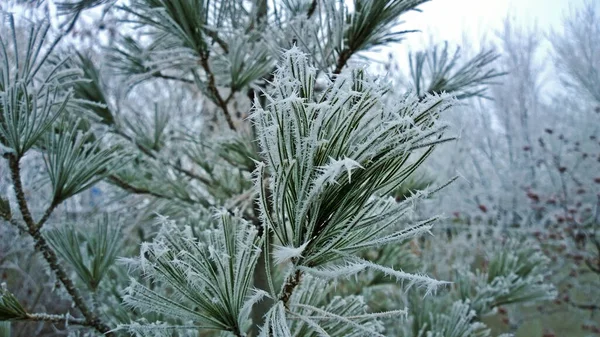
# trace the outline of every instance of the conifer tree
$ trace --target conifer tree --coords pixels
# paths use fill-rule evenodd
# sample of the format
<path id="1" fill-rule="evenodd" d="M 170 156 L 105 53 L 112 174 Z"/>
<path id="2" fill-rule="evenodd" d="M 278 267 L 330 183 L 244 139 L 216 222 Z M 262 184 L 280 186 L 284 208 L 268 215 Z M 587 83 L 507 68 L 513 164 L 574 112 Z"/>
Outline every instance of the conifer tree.
<path id="1" fill-rule="evenodd" d="M 544 258 L 535 251 L 517 249 L 510 242 L 490 248 L 490 266 L 487 270 L 455 269 L 456 273 L 434 272 L 431 262 L 410 248 L 410 242 L 432 231 L 441 218 L 436 214 L 420 214 L 414 206 L 437 195 L 452 180 L 420 185 L 416 175 L 438 145 L 455 139 L 444 119 L 460 99 L 485 96 L 486 86 L 502 75 L 490 66 L 498 56 L 487 50 L 466 61 L 446 46 L 411 56 L 411 88 L 394 87 L 359 63 L 365 52 L 400 42 L 410 31 L 399 28 L 401 15 L 418 9 L 425 0 L 337 1 L 82 0 L 24 5 L 21 9 L 32 21 L 4 12 L 0 43 L 0 153 L 2 157 L 0 210 L 2 234 L 24 245 L 12 253 L 17 262 L 37 251 L 35 263 L 48 273 L 36 272 L 45 304 L 18 293 L 17 273 L 11 274 L 0 292 L 0 319 L 8 330 L 14 322 L 37 323 L 47 336 L 57 331 L 71 335 L 158 336 L 490 336 L 480 317 L 504 305 L 552 298 L 554 289 L 544 282 Z M 86 28 L 83 19 L 99 12 L 101 27 Z M 377 295 L 388 298 L 377 306 Z"/>

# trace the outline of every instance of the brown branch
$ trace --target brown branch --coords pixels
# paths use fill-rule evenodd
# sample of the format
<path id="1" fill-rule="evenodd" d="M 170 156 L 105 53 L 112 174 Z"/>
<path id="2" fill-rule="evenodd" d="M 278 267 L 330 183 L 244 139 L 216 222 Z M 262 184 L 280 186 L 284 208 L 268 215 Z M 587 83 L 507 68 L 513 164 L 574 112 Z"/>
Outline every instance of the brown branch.
<path id="1" fill-rule="evenodd" d="M 341 73 L 342 70 L 345 66 L 348 60 L 349 60 L 353 53 L 353 51 L 349 49 L 344 49 L 339 55 L 335 70 L 334 69 L 333 74 L 337 75 Z"/>
<path id="2" fill-rule="evenodd" d="M 311 18 L 315 11 L 317 7 L 318 1 L 319 0 L 313 0 L 309 9 L 307 13 L 307 17 L 310 18 Z"/>
<path id="3" fill-rule="evenodd" d="M 42 217 L 38 222 L 36 226 L 38 231 L 39 230 L 40 230 L 43 225 L 44 225 L 51 215 L 56 207 L 58 206 L 59 202 L 58 202 L 55 200 L 53 200 L 50 205 L 47 209 Z"/>
<path id="4" fill-rule="evenodd" d="M 13 218 L 5 218 L 7 221 L 17 228 L 20 232 L 21 233 L 19 234 L 28 232 L 28 230 L 26 226 L 18 221 L 17 219 Z"/>
<path id="5" fill-rule="evenodd" d="M 284 305 L 287 307 L 289 301 L 294 290 L 299 284 L 301 279 L 302 273 L 300 270 L 296 270 L 293 274 L 289 275 L 286 281 L 281 294 L 279 298 L 279 300 L 283 301 Z"/>
<path id="6" fill-rule="evenodd" d="M 199 181 L 208 186 L 212 185 L 211 184 L 211 183 L 208 179 L 198 175 L 189 170 L 185 169 L 178 165 L 177 165 L 169 163 L 168 164 L 177 171 L 184 174 L 190 178 L 195 179 Z"/>
<path id="7" fill-rule="evenodd" d="M 108 336 L 113 336 L 109 327 L 103 323 L 97 315 L 89 309 L 83 298 L 63 268 L 59 263 L 57 255 L 48 244 L 42 235 L 31 214 L 25 196 L 20 174 L 19 158 L 14 155 L 8 155 L 9 167 L 18 205 L 26 225 L 28 233 L 31 235 L 35 243 L 35 248 L 42 253 L 50 268 L 61 282 L 77 307 L 85 318 L 86 325 L 91 327 Z"/>
<path id="8" fill-rule="evenodd" d="M 108 179 L 115 185 L 131 193 L 141 195 L 149 195 L 158 198 L 169 200 L 177 200 L 185 202 L 191 205 L 195 205 L 199 204 L 207 208 L 215 207 L 214 205 L 207 200 L 202 199 L 196 200 L 186 197 L 187 198 L 179 197 L 174 197 L 166 195 L 144 188 L 137 187 L 132 185 L 121 179 L 115 175 L 111 175 Z"/>
<path id="9" fill-rule="evenodd" d="M 208 53 L 202 53 L 200 62 L 202 67 L 206 73 L 208 78 L 208 89 L 213 97 L 216 104 L 221 108 L 223 112 L 228 125 L 231 130 L 236 131 L 236 128 L 234 124 L 230 113 L 227 106 L 227 103 L 222 97 L 218 91 L 214 75 L 211 70 L 208 61 Z"/>
<path id="10" fill-rule="evenodd" d="M 228 54 L 229 52 L 229 48 L 226 42 L 219 37 L 217 33 L 217 32 L 210 30 L 206 29 L 205 31 L 206 35 L 213 39 L 221 48 L 225 54 Z"/>
<path id="11" fill-rule="evenodd" d="M 194 82 L 194 81 L 184 78 L 174 76 L 166 75 L 163 74 L 159 72 L 152 75 L 152 76 L 156 78 L 161 78 L 161 79 L 178 81 L 189 84 L 193 84 Z"/>
<path id="12" fill-rule="evenodd" d="M 149 195 L 159 198 L 167 199 L 171 199 L 171 198 L 150 190 L 134 186 L 126 182 L 117 176 L 114 175 L 109 176 L 109 180 L 122 189 L 134 194 Z"/>

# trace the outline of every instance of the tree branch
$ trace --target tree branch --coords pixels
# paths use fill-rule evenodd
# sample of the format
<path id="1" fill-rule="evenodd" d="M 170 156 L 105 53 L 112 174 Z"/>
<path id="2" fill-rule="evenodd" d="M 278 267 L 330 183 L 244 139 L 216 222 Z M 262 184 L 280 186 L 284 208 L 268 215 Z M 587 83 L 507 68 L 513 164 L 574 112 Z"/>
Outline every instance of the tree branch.
<path id="1" fill-rule="evenodd" d="M 162 79 L 178 81 L 189 84 L 193 84 L 194 82 L 191 80 L 184 78 L 174 76 L 166 75 L 163 74 L 159 72 L 152 75 L 152 76 L 156 78 L 160 78 Z"/>
<path id="2" fill-rule="evenodd" d="M 596 310 L 600 310 L 600 306 L 599 305 L 589 304 L 585 304 L 575 303 L 571 301 L 569 303 L 573 306 L 580 309 L 585 310 L 595 311 Z"/>
<path id="3" fill-rule="evenodd" d="M 86 319 L 73 317 L 67 314 L 63 315 L 59 315 L 43 313 L 27 313 L 27 320 L 34 321 L 42 321 L 54 323 L 62 323 L 76 325 L 88 326 Z"/>
<path id="4" fill-rule="evenodd" d="M 219 37 L 217 33 L 217 32 L 207 29 L 205 31 L 206 35 L 213 39 L 221 48 L 225 54 L 228 54 L 229 52 L 229 48 L 226 42 Z"/>
<path id="5" fill-rule="evenodd" d="M 223 99 L 217 89 L 214 75 L 211 70 L 208 61 L 208 53 L 201 53 L 201 65 L 207 75 L 208 79 L 208 89 L 213 97 L 216 104 L 221 108 L 223 112 L 228 125 L 231 130 L 236 131 L 236 128 L 234 124 L 230 113 L 227 106 L 227 102 Z"/>
<path id="6" fill-rule="evenodd" d="M 206 185 L 210 185 L 211 181 L 206 178 L 199 175 L 176 164 L 164 161 L 159 158 L 153 153 L 145 147 L 141 145 L 137 142 L 131 137 L 119 129 L 115 129 L 115 133 L 120 136 L 124 138 L 134 144 L 139 150 L 150 158 L 160 160 L 164 164 L 168 165 L 180 173 L 184 174 L 190 178 L 195 179 Z"/>
<path id="7" fill-rule="evenodd" d="M 287 307 L 290 298 L 294 290 L 299 284 L 301 279 L 302 273 L 300 270 L 296 270 L 294 273 L 289 275 L 283 287 L 281 295 L 279 296 L 279 300 L 283 301 L 284 305 Z"/>
<path id="8" fill-rule="evenodd" d="M 102 322 L 100 318 L 93 312 L 88 307 L 80 293 L 75 287 L 73 282 L 59 263 L 57 255 L 48 244 L 42 235 L 31 214 L 25 196 L 20 174 L 19 158 L 11 153 L 8 158 L 11 175 L 15 191 L 17 202 L 23 218 L 27 227 L 27 230 L 34 240 L 36 249 L 41 252 L 51 269 L 64 286 L 67 292 L 71 297 L 77 307 L 81 312 L 85 318 L 85 324 L 108 336 L 113 336 L 110 332 L 110 328 Z"/>
<path id="9" fill-rule="evenodd" d="M 39 231 L 44 224 L 49 218 L 53 212 L 56 207 L 57 207 L 59 203 L 55 200 L 53 200 L 50 205 L 47 209 L 42 217 L 38 222 L 36 226 L 38 231 Z"/>
<path id="10" fill-rule="evenodd" d="M 313 0 L 311 4 L 307 13 L 307 17 L 310 18 L 311 18 L 314 13 L 317 7 L 318 1 L 319 0 Z"/>
<path id="11" fill-rule="evenodd" d="M 122 189 L 134 194 L 146 195 L 150 195 L 158 198 L 167 199 L 171 199 L 171 198 L 153 191 L 146 189 L 137 187 L 130 184 L 126 182 L 117 176 L 114 175 L 109 176 L 109 180 Z"/>
<path id="12" fill-rule="evenodd" d="M 349 60 L 353 53 L 353 51 L 349 49 L 344 49 L 339 55 L 335 70 L 334 69 L 333 74 L 337 75 L 341 73 L 342 70 L 345 66 L 348 60 Z"/>

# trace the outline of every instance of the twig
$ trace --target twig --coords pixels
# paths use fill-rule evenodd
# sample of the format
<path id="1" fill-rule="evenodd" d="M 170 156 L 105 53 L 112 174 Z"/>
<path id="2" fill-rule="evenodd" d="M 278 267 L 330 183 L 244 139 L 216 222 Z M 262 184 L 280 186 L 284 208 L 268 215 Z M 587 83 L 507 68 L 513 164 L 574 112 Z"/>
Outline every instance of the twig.
<path id="1" fill-rule="evenodd" d="M 27 313 L 27 320 L 36 321 L 42 321 L 56 323 L 61 323 L 77 325 L 87 326 L 87 322 L 85 319 L 72 317 L 67 314 L 63 315 L 59 315 L 42 313 Z"/>
<path id="2" fill-rule="evenodd" d="M 67 292 L 71 297 L 77 307 L 81 312 L 85 318 L 86 325 L 92 327 L 98 331 L 108 336 L 112 336 L 109 327 L 103 323 L 99 317 L 95 313 L 90 310 L 72 281 L 59 263 L 57 255 L 48 244 L 42 235 L 31 214 L 25 196 L 20 175 L 19 158 L 11 154 L 8 158 L 11 175 L 18 205 L 27 228 L 27 230 L 34 240 L 36 249 L 41 252 L 51 269 L 64 286 Z"/>
<path id="3" fill-rule="evenodd" d="M 24 233 L 28 231 L 27 227 L 23 224 L 13 217 L 9 218 L 5 218 L 7 221 Z"/>
<path id="4" fill-rule="evenodd" d="M 54 199 L 51 203 L 51 204 L 47 209 L 42 217 L 38 222 L 36 226 L 38 231 L 39 231 L 44 224 L 49 218 L 54 210 L 58 205 L 59 203 L 55 200 Z"/>
<path id="5" fill-rule="evenodd" d="M 223 112 L 228 125 L 231 130 L 236 131 L 236 128 L 234 124 L 230 113 L 228 109 L 226 101 L 222 98 L 216 86 L 216 83 L 214 75 L 211 70 L 208 61 L 208 54 L 205 52 L 200 55 L 201 57 L 200 61 L 202 67 L 206 73 L 208 78 L 208 88 L 213 97 L 216 104 L 221 108 Z"/>
<path id="6" fill-rule="evenodd" d="M 149 195 L 159 198 L 167 199 L 171 199 L 171 198 L 153 191 L 146 189 L 137 187 L 130 184 L 121 179 L 117 175 L 112 175 L 108 177 L 110 181 L 122 189 L 134 194 Z"/>
<path id="7" fill-rule="evenodd" d="M 344 49 L 339 55 L 335 70 L 334 69 L 333 74 L 337 75 L 340 74 L 345 65 L 352 55 L 353 51 L 349 49 Z"/>
<path id="8" fill-rule="evenodd" d="M 302 273 L 300 270 L 296 270 L 293 274 L 289 275 L 282 290 L 282 292 L 279 298 L 284 304 L 287 307 L 289 301 L 294 290 L 299 284 L 301 279 Z"/>
<path id="9" fill-rule="evenodd" d="M 589 304 L 581 304 L 570 301 L 569 303 L 573 306 L 580 309 L 593 311 L 598 310 L 600 310 L 600 306 L 599 305 Z"/>
<path id="10" fill-rule="evenodd" d="M 313 0 L 309 9 L 307 13 L 307 17 L 310 18 L 311 18 L 315 11 L 317 7 L 318 1 L 319 0 Z"/>
<path id="11" fill-rule="evenodd" d="M 154 77 L 163 79 L 170 80 L 178 81 L 189 84 L 192 84 L 195 83 L 191 80 L 184 78 L 174 76 L 166 75 L 163 74 L 159 72 L 152 75 Z"/>
<path id="12" fill-rule="evenodd" d="M 124 138 L 134 144 L 139 150 L 150 158 L 158 160 L 162 163 L 167 165 L 171 167 L 177 171 L 184 174 L 190 178 L 195 179 L 206 185 L 210 186 L 211 182 L 206 178 L 199 175 L 176 164 L 170 163 L 172 162 L 165 161 L 157 157 L 153 152 L 149 150 L 145 147 L 137 142 L 131 137 L 119 129 L 115 129 L 115 133 L 120 136 Z"/>
<path id="13" fill-rule="evenodd" d="M 206 29 L 205 31 L 206 35 L 213 39 L 221 48 L 225 54 L 228 54 L 229 52 L 229 48 L 226 42 L 220 38 L 216 32 L 211 30 Z"/>
<path id="14" fill-rule="evenodd" d="M 173 197 L 166 195 L 144 188 L 137 187 L 130 184 L 121 179 L 117 175 L 112 175 L 107 178 L 113 183 L 113 184 L 129 192 L 134 194 L 145 195 L 150 195 L 162 199 L 171 200 L 176 199 L 193 205 L 196 204 L 200 204 L 207 208 L 214 207 L 208 200 L 194 200 L 189 198 Z"/>

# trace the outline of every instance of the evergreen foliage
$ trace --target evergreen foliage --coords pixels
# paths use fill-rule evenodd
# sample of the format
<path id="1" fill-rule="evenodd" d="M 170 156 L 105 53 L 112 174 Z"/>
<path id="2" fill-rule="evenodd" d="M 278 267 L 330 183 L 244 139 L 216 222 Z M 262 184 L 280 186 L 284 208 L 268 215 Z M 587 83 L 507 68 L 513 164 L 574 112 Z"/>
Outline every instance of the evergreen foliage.
<path id="1" fill-rule="evenodd" d="M 510 242 L 485 246 L 486 266 L 480 267 L 467 246 L 472 233 L 461 232 L 429 238 L 436 225 L 448 219 L 418 207 L 437 197 L 455 178 L 440 180 L 423 174 L 422 166 L 438 153 L 434 150 L 455 139 L 446 120 L 461 98 L 486 97 L 486 89 L 504 74 L 493 67 L 499 55 L 488 49 L 467 60 L 445 48 L 413 54 L 410 65 L 412 82 L 407 89 L 394 87 L 355 62 L 366 51 L 400 42 L 411 30 L 398 30 L 401 14 L 418 9 L 423 0 L 335 1 L 84 0 L 24 6 L 36 20 L 32 24 L 5 12 L 0 37 L 0 193 L 0 233 L 24 244 L 8 255 L 20 271 L 26 255 L 45 267 L 21 274 L 39 277 L 38 301 L 31 294 L 19 296 L 13 273 L 0 292 L 0 330 L 11 331 L 17 321 L 40 327 L 39 334 L 134 336 L 384 336 L 443 337 L 491 336 L 482 319 L 502 306 L 554 299 L 556 289 L 545 281 L 548 261 L 536 247 Z M 93 39 L 98 44 L 83 53 L 73 34 L 85 32 L 80 17 L 99 10 L 108 35 Z M 486 244 L 500 237 L 476 236 Z"/>

